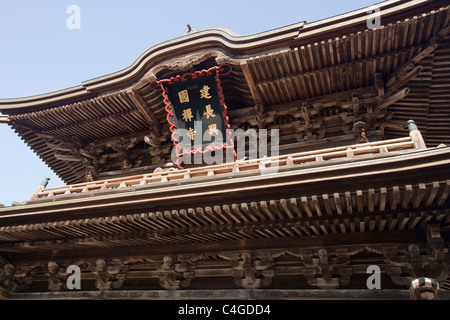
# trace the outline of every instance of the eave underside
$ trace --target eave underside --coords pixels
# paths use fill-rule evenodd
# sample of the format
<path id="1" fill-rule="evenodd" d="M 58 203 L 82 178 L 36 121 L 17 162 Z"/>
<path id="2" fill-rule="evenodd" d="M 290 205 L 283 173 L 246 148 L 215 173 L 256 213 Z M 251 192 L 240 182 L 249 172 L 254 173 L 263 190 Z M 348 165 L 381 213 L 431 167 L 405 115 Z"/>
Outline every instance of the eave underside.
<path id="1" fill-rule="evenodd" d="M 82 182 L 87 164 L 95 158 L 99 164 L 99 172 L 116 171 L 146 167 L 151 169 L 170 161 L 171 140 L 161 93 L 150 90 L 148 78 L 154 77 L 159 79 L 190 70 L 207 68 L 224 62 L 232 64 L 233 72 L 222 80 L 232 129 L 280 129 L 281 144 L 297 144 L 299 150 L 313 146 L 319 141 L 352 134 L 352 125 L 358 121 L 366 121 L 369 130 L 380 130 L 387 139 L 403 137 L 406 120 L 415 119 L 429 147 L 450 143 L 448 97 L 448 79 L 450 39 L 447 35 L 449 31 L 449 8 L 436 8 L 436 10 L 393 23 L 374 30 L 365 30 L 305 44 L 304 39 L 290 42 L 288 46 L 269 53 L 247 56 L 232 55 L 222 46 L 205 48 L 181 57 L 174 57 L 151 68 L 144 80 L 132 86 L 112 91 L 89 100 L 29 113 L 11 112 L 8 122 L 31 148 L 68 184 Z M 157 144 L 149 146 L 143 140 L 149 134 Z"/>

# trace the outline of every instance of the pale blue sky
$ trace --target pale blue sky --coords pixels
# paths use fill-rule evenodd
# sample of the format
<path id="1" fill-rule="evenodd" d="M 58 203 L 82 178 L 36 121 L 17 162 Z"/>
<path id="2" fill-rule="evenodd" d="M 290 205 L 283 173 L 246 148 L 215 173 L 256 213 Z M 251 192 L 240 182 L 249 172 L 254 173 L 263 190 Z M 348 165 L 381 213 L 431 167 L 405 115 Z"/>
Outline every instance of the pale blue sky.
<path id="1" fill-rule="evenodd" d="M 266 31 L 303 21 L 311 22 L 358 9 L 380 2 L 376 0 L 347 0 L 343 1 L 329 0 L 316 1 L 294 0 L 228 0 L 224 1 L 190 0 L 141 1 L 67 0 L 42 1 L 36 0 L 0 0 L 0 98 L 18 98 L 51 92 L 79 85 L 84 81 L 118 71 L 130 65 L 148 48 L 161 42 L 183 35 L 188 22 L 198 30 L 216 27 L 224 27 L 244 35 Z M 28 200 L 45 177 L 51 177 L 49 187 L 65 185 L 17 136 L 8 125 L 0 124 L 0 166 L 1 170 L 0 193 L 0 203 L 10 206 L 13 201 Z M 81 11 L 81 29 L 69 30 L 65 24 L 70 15 L 65 12 L 70 5 L 78 5 Z"/>

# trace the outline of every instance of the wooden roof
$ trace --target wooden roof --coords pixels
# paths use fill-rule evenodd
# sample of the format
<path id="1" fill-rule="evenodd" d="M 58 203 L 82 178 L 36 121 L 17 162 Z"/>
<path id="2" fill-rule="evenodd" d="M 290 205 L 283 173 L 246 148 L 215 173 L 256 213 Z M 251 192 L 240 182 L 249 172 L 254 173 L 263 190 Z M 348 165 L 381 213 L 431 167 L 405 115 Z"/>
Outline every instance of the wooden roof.
<path id="1" fill-rule="evenodd" d="M 218 298 L 231 293 L 201 290 L 270 288 L 266 293 L 254 291 L 252 297 L 280 297 L 280 289 L 310 289 L 365 288 L 367 267 L 376 263 L 390 279 L 382 284 L 391 289 L 407 288 L 413 279 L 428 271 L 448 290 L 450 160 L 449 133 L 448 56 L 450 52 L 450 11 L 446 1 L 383 1 L 383 28 L 367 30 L 367 8 L 310 24 L 301 23 L 251 36 L 239 36 L 224 28 L 199 31 L 158 45 L 148 50 L 130 67 L 118 73 L 85 82 L 81 86 L 42 96 L 20 99 L 0 100 L 1 122 L 8 123 L 41 158 L 67 182 L 67 186 L 52 188 L 39 187 L 31 199 L 16 206 L 0 209 L 0 297 L 32 298 L 44 292 L 46 297 L 99 297 L 88 290 L 100 290 L 102 297 L 168 297 L 158 289 L 192 289 L 175 296 L 192 297 L 201 292 Z M 170 159 L 171 142 L 162 97 L 148 86 L 151 81 L 222 64 L 229 63 L 234 70 L 222 82 L 232 128 L 280 129 L 280 155 L 217 165 L 176 169 Z M 85 286 L 81 294 L 64 291 L 65 268 L 73 264 L 81 267 Z M 365 121 L 370 142 L 355 144 L 354 123 Z M 86 168 L 94 162 L 100 171 L 94 181 L 82 181 Z M 410 118 L 416 120 L 421 132 L 410 125 L 409 131 L 403 127 Z M 304 297 L 306 291 L 291 291 L 289 297 Z M 233 298 L 242 297 L 242 292 L 232 291 Z M 123 291 L 105 292 L 120 287 Z"/>
<path id="2" fill-rule="evenodd" d="M 408 119 L 415 119 L 428 145 L 436 146 L 442 143 L 450 143 L 447 74 L 450 43 L 449 30 L 449 11 L 445 1 L 414 1 L 402 2 L 388 1 L 380 4 L 383 14 L 382 29 L 367 30 L 367 9 L 309 24 L 301 23 L 250 36 L 239 36 L 226 29 L 213 29 L 201 31 L 157 45 L 146 52 L 130 67 L 115 74 L 84 82 L 82 86 L 31 98 L 0 100 L 3 122 L 8 122 L 30 147 L 64 180 L 70 184 L 82 182 L 87 160 L 95 158 L 102 163 L 101 173 L 133 168 L 141 168 L 148 171 L 170 161 L 171 144 L 162 96 L 148 87 L 150 81 L 175 75 L 189 70 L 206 68 L 225 62 L 233 65 L 233 73 L 222 80 L 232 128 L 264 128 L 281 130 L 281 144 L 298 143 L 297 151 L 307 150 L 332 138 L 352 133 L 352 125 L 359 120 L 367 121 L 370 130 L 379 130 L 387 139 L 403 137 L 406 133 L 403 127 Z M 158 146 L 150 147 L 143 140 L 149 134 L 156 138 Z M 120 152 L 124 147 L 128 163 L 124 165 Z"/>
<path id="3" fill-rule="evenodd" d="M 49 253 L 54 249 L 79 249 L 85 254 L 84 248 L 91 250 L 98 247 L 121 248 L 134 244 L 141 246 L 153 244 L 152 250 L 167 250 L 163 245 L 197 242 L 213 244 L 218 241 L 305 236 L 413 229 L 432 219 L 444 227 L 449 223 L 447 205 L 450 188 L 449 161 L 449 147 L 418 150 L 409 138 L 405 138 L 339 150 L 325 150 L 275 159 L 265 159 L 260 162 L 245 162 L 194 170 L 158 172 L 154 174 L 41 190 L 25 205 L 2 209 L 0 217 L 0 253 Z M 276 160 L 278 164 L 276 173 L 263 171 L 274 166 Z"/>

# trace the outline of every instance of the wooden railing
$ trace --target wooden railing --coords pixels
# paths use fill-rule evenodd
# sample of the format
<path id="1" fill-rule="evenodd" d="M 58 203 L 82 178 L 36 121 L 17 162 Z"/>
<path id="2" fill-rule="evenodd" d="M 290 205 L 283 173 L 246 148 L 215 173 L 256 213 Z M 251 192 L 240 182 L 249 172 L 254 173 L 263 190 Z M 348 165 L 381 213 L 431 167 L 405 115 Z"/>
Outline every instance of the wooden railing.
<path id="1" fill-rule="evenodd" d="M 416 144 L 411 137 L 406 137 L 397 139 L 380 141 L 376 142 L 331 148 L 266 158 L 254 160 L 236 161 L 238 162 L 181 170 L 171 168 L 166 170 L 159 168 L 152 173 L 77 184 L 53 188 L 39 188 L 28 203 L 46 198 L 50 198 L 96 192 L 113 191 L 111 190 L 176 181 L 194 179 L 204 177 L 219 176 L 225 174 L 244 172 L 251 174 L 261 174 L 264 170 L 293 168 L 307 164 L 320 163 L 333 160 L 342 159 L 349 159 L 366 155 L 383 154 L 399 151 L 417 149 Z"/>

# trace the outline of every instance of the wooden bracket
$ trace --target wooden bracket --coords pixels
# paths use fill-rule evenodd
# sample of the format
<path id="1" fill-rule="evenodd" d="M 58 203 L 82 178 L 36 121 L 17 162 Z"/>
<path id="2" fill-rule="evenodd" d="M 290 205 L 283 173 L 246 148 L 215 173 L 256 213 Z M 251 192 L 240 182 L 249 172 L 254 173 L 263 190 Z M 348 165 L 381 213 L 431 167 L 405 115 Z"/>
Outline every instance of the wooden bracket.
<path id="1" fill-rule="evenodd" d="M 433 52 L 439 45 L 439 41 L 438 37 L 435 37 L 429 41 L 427 46 L 408 62 L 394 72 L 386 83 L 386 88 L 391 88 L 390 92 L 394 91 L 398 88 L 417 76 L 422 69 L 418 67 L 414 68 L 414 66 L 427 56 Z"/>
<path id="2" fill-rule="evenodd" d="M 128 95 L 135 105 L 140 112 L 147 121 L 150 126 L 150 128 L 154 130 L 157 135 L 159 135 L 162 130 L 162 127 L 158 119 L 154 113 L 151 110 L 147 104 L 139 93 L 133 89 L 128 89 L 126 92 L 127 96 Z"/>
<path id="3" fill-rule="evenodd" d="M 380 111 L 383 109 L 385 109 L 391 105 L 402 99 L 409 94 L 410 90 L 409 88 L 406 88 L 396 93 L 385 99 L 378 104 L 375 109 L 376 111 Z"/>

